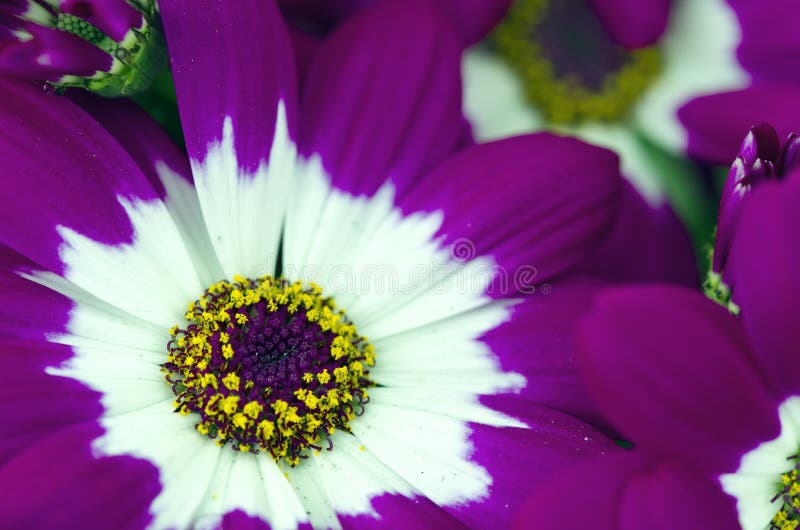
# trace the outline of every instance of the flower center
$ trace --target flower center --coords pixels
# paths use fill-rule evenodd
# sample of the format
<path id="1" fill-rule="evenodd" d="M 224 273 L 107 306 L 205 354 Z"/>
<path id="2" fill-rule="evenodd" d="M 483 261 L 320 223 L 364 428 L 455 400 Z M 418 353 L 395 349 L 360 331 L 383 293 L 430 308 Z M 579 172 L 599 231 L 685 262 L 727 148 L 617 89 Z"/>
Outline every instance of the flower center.
<path id="1" fill-rule="evenodd" d="M 788 460 L 796 462 L 794 468 L 781 475 L 781 480 L 780 491 L 773 497 L 772 502 L 781 504 L 780 508 L 770 522 L 770 530 L 796 530 L 800 524 L 800 476 L 798 476 L 798 468 L 800 468 L 800 455 L 795 455 L 788 458 Z"/>
<path id="2" fill-rule="evenodd" d="M 573 124 L 586 120 L 618 121 L 624 118 L 633 104 L 659 73 L 660 55 L 656 47 L 628 50 L 614 43 L 585 0 L 517 0 L 493 37 L 498 50 L 525 81 L 527 97 L 551 123 Z"/>
<path id="3" fill-rule="evenodd" d="M 267 451 L 276 461 L 283 460 L 294 467 L 309 449 L 322 450 L 320 442 L 324 436 L 332 450 L 331 436 L 337 428 L 349 432 L 349 422 L 363 411 L 368 399 L 366 388 L 374 386 L 367 367 L 374 365 L 374 349 L 330 298 L 323 297 L 319 286 L 293 283 L 267 276 L 254 280 L 236 276 L 233 283 L 222 281 L 211 286 L 200 299 L 189 304 L 185 327 L 174 326 L 170 331 L 167 362 L 161 366 L 176 397 L 174 410 L 184 415 L 196 412 L 201 417 L 195 426 L 196 430 L 221 445 L 230 443 L 233 449 L 245 452 Z"/>

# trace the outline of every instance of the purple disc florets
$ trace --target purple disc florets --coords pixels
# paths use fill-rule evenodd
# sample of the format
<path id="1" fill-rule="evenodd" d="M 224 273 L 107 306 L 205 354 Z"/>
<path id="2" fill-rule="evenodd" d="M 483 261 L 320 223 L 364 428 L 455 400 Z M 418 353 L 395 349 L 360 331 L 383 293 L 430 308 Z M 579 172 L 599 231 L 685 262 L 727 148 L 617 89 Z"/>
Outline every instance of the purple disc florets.
<path id="1" fill-rule="evenodd" d="M 167 362 L 161 365 L 176 397 L 175 411 L 185 415 L 196 413 L 201 415 L 195 429 L 222 445 L 229 443 L 238 451 L 266 451 L 275 459 L 296 465 L 309 449 L 321 450 L 320 440 L 325 436 L 331 449 L 330 436 L 337 429 L 349 430 L 349 422 L 362 412 L 368 397 L 366 388 L 375 385 L 369 378 L 368 366 L 374 366 L 374 349 L 337 308 L 332 299 L 323 297 L 319 286 L 304 287 L 301 282 L 292 283 L 266 276 L 255 280 L 236 277 L 233 283 L 223 281 L 211 286 L 199 300 L 191 303 L 185 316 L 188 322 L 185 328 L 172 327 Z"/>

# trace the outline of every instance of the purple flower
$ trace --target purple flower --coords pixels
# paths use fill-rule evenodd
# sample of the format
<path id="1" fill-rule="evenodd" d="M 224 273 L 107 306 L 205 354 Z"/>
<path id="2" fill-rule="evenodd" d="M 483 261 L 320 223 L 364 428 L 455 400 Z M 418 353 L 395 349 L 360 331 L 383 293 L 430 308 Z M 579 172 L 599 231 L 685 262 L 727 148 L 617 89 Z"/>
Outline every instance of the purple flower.
<path id="1" fill-rule="evenodd" d="M 677 155 L 687 154 L 704 162 L 723 165 L 735 157 L 742 131 L 765 120 L 773 124 L 783 138 L 798 120 L 797 101 L 800 85 L 789 60 L 800 52 L 800 41 L 796 36 L 800 14 L 790 0 L 563 0 L 517 0 L 498 27 L 488 46 L 474 48 L 465 56 L 465 110 L 477 139 L 484 141 L 537 130 L 565 130 L 584 139 L 620 152 L 623 170 L 650 198 L 659 199 L 663 194 L 663 180 L 669 178 L 661 158 L 652 157 L 653 144 Z"/>
<path id="2" fill-rule="evenodd" d="M 754 188 L 764 181 L 783 178 L 797 167 L 797 152 L 800 147 L 800 137 L 794 133 L 789 135 L 783 147 L 774 128 L 767 124 L 762 124 L 751 128 L 742 143 L 737 157 L 731 167 L 721 196 L 719 218 L 712 264 L 712 273 L 731 287 L 730 282 L 725 271 L 728 255 L 737 231 L 742 208 Z"/>
<path id="3" fill-rule="evenodd" d="M 155 75 L 165 66 L 166 60 L 163 38 L 154 0 L 146 0 L 131 2 L 124 0 L 10 0 L 0 7 L 0 70 L 4 75 L 39 81 L 46 81 L 58 88 L 78 86 L 106 96 L 130 95 L 147 88 Z"/>
<path id="4" fill-rule="evenodd" d="M 798 472 L 800 444 L 800 396 L 798 355 L 800 311 L 796 308 L 800 289 L 800 237 L 797 204 L 800 199 L 800 173 L 793 171 L 781 180 L 765 179 L 746 195 L 730 246 L 725 269 L 734 286 L 731 297 L 740 310 L 738 318 L 696 292 L 677 287 L 657 286 L 610 289 L 597 298 L 595 307 L 579 328 L 578 363 L 587 385 L 599 407 L 634 445 L 636 450 L 574 468 L 535 496 L 520 517 L 522 527 L 548 529 L 571 528 L 623 529 L 644 528 L 795 529 L 800 521 Z M 775 160 L 778 140 L 763 126 L 752 131 L 742 149 L 742 159 L 750 167 L 757 158 Z"/>
<path id="5" fill-rule="evenodd" d="M 412 526 L 442 528 L 507 526 L 528 490 L 582 457 L 616 450 L 604 435 L 556 408 L 590 419 L 597 417 L 572 367 L 573 329 L 592 296 L 611 281 L 654 277 L 693 281 L 691 251 L 672 218 L 656 215 L 622 182 L 615 154 L 569 138 L 545 134 L 524 136 L 456 151 L 463 138 L 459 77 L 460 43 L 445 19 L 423 1 L 388 1 L 362 11 L 330 35 L 314 59 L 300 100 L 287 31 L 273 2 L 163 0 L 161 7 L 186 141 L 187 159 L 134 105 L 80 95 L 78 103 L 5 80 L 0 83 L 0 123 L 14 135 L 0 135 L 0 150 L 7 177 L 0 191 L 2 385 L 0 452 L 3 524 L 10 528 L 255 528 Z M 668 257 L 649 241 L 648 225 L 675 238 Z"/>

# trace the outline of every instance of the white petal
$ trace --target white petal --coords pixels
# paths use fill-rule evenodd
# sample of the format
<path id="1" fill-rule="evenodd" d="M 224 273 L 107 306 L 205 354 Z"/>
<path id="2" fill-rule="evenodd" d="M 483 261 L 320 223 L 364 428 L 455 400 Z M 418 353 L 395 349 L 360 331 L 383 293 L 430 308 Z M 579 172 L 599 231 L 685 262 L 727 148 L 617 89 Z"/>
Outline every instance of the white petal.
<path id="1" fill-rule="evenodd" d="M 129 455 L 146 459 L 158 467 L 162 489 L 151 505 L 153 520 L 149 528 L 156 530 L 171 528 L 180 529 L 189 528 L 193 525 L 196 513 L 212 487 L 212 479 L 223 451 L 232 451 L 228 448 L 220 448 L 193 430 L 195 419 L 172 413 L 171 399 L 141 410 L 117 415 L 106 415 L 100 422 L 107 432 L 93 443 L 93 449 L 100 455 Z M 136 392 L 131 387 L 127 392 Z"/>
<path id="2" fill-rule="evenodd" d="M 735 13 L 725 0 L 682 0 L 673 4 L 668 28 L 660 45 L 663 58 L 662 71 L 654 84 L 643 96 L 636 106 L 634 119 L 644 132 L 665 147 L 675 151 L 685 150 L 687 137 L 685 130 L 677 118 L 677 110 L 691 99 L 701 95 L 743 88 L 749 84 L 749 77 L 737 61 L 736 51 L 741 39 L 741 31 Z"/>
<path id="3" fill-rule="evenodd" d="M 192 160 L 192 168 L 198 195 L 212 243 L 222 264 L 225 275 L 230 279 L 233 275 L 254 276 L 253 271 L 265 270 L 270 274 L 274 272 L 284 214 L 290 191 L 296 156 L 296 147 L 289 136 L 285 107 L 281 101 L 278 108 L 277 120 L 268 164 L 262 163 L 252 175 L 240 167 L 234 147 L 234 132 L 231 118 L 225 118 L 221 142 L 210 145 L 204 161 Z"/>
<path id="4" fill-rule="evenodd" d="M 467 51 L 462 61 L 462 75 L 464 95 L 464 112 L 471 124 L 475 139 L 482 142 L 532 132 L 544 128 L 544 122 L 538 113 L 527 101 L 523 82 L 505 61 L 478 46 Z"/>
<path id="5" fill-rule="evenodd" d="M 188 301 L 194 300 L 206 287 L 198 278 L 185 244 L 164 203 L 160 201 L 130 201 L 120 197 L 119 201 L 127 212 L 133 227 L 133 243 L 111 246 L 96 242 L 68 228 L 59 227 L 58 231 L 64 241 L 58 252 L 65 266 L 64 277 L 99 299 L 142 320 L 167 329 L 180 321 Z"/>
<path id="6" fill-rule="evenodd" d="M 202 213 L 198 196 L 193 186 L 177 174 L 163 162 L 157 162 L 155 168 L 165 188 L 166 194 L 164 201 L 173 219 L 185 242 L 200 280 L 205 285 L 210 285 L 220 279 L 224 275 L 222 267 L 211 243 Z"/>
<path id="7" fill-rule="evenodd" d="M 770 521 L 780 507 L 778 503 L 769 502 L 781 488 L 781 475 L 792 469 L 794 464 L 786 458 L 797 454 L 800 447 L 800 397 L 791 397 L 782 403 L 778 409 L 781 426 L 781 433 L 777 438 L 763 443 L 743 456 L 736 472 L 719 476 L 722 489 L 737 500 L 736 505 L 743 530 L 763 530 L 769 527 Z"/>
<path id="8" fill-rule="evenodd" d="M 333 451 L 324 450 L 311 456 L 296 467 L 288 470 L 288 476 L 309 513 L 314 528 L 341 528 L 337 514 L 350 515 L 371 515 L 377 518 L 378 514 L 372 509 L 370 498 L 387 493 L 397 493 L 412 497 L 414 493 L 412 487 L 365 448 L 357 438 L 350 434 L 338 431 L 332 437 Z"/>
<path id="9" fill-rule="evenodd" d="M 353 432 L 372 453 L 420 492 L 440 505 L 453 505 L 468 501 L 478 501 L 487 495 L 492 478 L 483 468 L 469 459 L 473 448 L 468 439 L 469 430 L 463 422 L 449 417 L 417 410 L 398 408 L 370 402 L 365 409 L 365 414 L 352 423 Z"/>

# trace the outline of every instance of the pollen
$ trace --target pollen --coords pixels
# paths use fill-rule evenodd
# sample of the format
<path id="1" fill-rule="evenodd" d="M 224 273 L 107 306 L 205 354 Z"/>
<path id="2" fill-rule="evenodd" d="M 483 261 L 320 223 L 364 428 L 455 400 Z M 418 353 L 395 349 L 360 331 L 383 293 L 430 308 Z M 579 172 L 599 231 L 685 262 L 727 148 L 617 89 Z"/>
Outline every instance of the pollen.
<path id="1" fill-rule="evenodd" d="M 656 78 L 661 69 L 661 53 L 653 46 L 629 51 L 615 44 L 584 0 L 517 0 L 491 38 L 495 48 L 517 74 L 523 79 L 526 97 L 551 124 L 572 125 L 588 120 L 615 122 L 626 118 L 632 106 Z"/>
<path id="2" fill-rule="evenodd" d="M 798 468 L 800 468 L 800 463 L 797 463 L 800 455 L 795 455 L 787 459 L 796 462 L 794 469 L 789 470 L 781 475 L 778 493 L 772 498 L 772 502 L 777 504 L 780 507 L 770 522 L 769 530 L 796 530 L 800 524 L 800 484 Z"/>
<path id="3" fill-rule="evenodd" d="M 369 376 L 369 367 L 374 366 L 374 349 L 329 297 L 323 297 L 321 287 L 266 276 L 258 279 L 235 278 L 233 282 L 221 281 L 208 288 L 201 298 L 188 304 L 185 324 L 171 327 L 167 358 L 162 370 L 176 397 L 174 411 L 184 415 L 195 414 L 198 418 L 195 427 L 197 432 L 222 446 L 227 445 L 237 452 L 267 453 L 276 461 L 295 466 L 312 451 L 322 451 L 324 439 L 328 450 L 333 450 L 331 435 L 337 430 L 350 432 L 350 422 L 363 413 L 369 399 L 366 389 L 375 385 Z"/>

